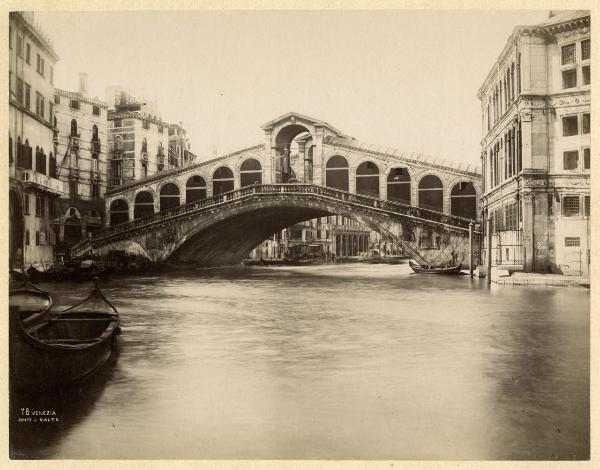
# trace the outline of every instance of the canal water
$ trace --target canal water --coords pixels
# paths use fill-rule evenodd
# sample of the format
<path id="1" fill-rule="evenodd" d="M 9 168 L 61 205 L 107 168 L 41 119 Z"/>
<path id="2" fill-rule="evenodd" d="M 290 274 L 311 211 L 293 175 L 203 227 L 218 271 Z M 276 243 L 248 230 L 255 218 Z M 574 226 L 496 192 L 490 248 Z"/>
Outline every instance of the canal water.
<path id="1" fill-rule="evenodd" d="M 59 396 L 21 395 L 12 398 L 12 457 L 22 458 L 169 459 L 585 459 L 589 457 L 589 290 L 582 288 L 530 288 L 491 286 L 465 276 L 411 275 L 407 265 L 345 264 L 297 267 L 193 269 L 149 276 L 116 278 L 103 284 L 103 290 L 122 313 L 120 353 L 83 384 Z M 68 305 L 87 295 L 88 284 L 46 284 L 57 305 Z M 18 410 L 25 408 L 54 412 L 59 422 L 17 423 Z"/>

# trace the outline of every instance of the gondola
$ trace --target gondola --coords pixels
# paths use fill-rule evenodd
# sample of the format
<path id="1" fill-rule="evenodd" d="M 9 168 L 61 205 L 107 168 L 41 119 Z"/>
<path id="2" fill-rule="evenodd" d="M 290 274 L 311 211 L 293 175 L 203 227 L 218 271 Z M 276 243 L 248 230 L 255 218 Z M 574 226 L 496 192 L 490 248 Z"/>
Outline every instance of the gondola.
<path id="1" fill-rule="evenodd" d="M 413 271 L 418 274 L 460 274 L 461 270 L 461 263 L 454 266 L 448 267 L 428 268 L 412 262 L 412 260 L 409 260 L 409 264 Z"/>
<path id="2" fill-rule="evenodd" d="M 21 305 L 11 302 L 10 322 L 11 326 L 10 351 L 10 362 L 11 378 L 17 387 L 26 389 L 57 388 L 73 383 L 92 373 L 109 358 L 114 348 L 117 335 L 120 333 L 118 310 L 106 299 L 96 283 L 94 289 L 85 300 L 59 313 L 50 312 L 38 321 L 28 324 L 22 321 L 20 311 Z"/>
<path id="3" fill-rule="evenodd" d="M 17 286 L 11 286 L 9 293 L 9 306 L 18 311 L 19 322 L 26 327 L 36 323 L 46 317 L 53 303 L 51 296 L 34 285 L 30 283 L 27 277 L 22 278 L 16 275 L 25 276 L 20 273 L 13 274 L 11 271 L 11 277 L 14 282 L 18 284 Z"/>
<path id="4" fill-rule="evenodd" d="M 31 265 L 26 272 L 32 282 L 53 282 L 62 280 L 61 274 L 52 266 L 48 269 L 44 271 L 40 270 Z"/>

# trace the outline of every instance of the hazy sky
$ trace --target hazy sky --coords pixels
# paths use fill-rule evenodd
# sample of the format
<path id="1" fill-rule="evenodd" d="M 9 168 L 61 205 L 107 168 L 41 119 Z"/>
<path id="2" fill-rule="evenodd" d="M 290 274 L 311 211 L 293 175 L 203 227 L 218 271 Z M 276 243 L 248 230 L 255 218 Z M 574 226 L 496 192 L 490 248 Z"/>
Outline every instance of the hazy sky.
<path id="1" fill-rule="evenodd" d="M 120 85 L 158 102 L 164 121 L 183 122 L 189 132 L 193 151 L 204 160 L 212 157 L 215 146 L 220 154 L 263 142 L 261 125 L 284 113 L 295 111 L 328 122 L 341 131 L 368 143 L 470 163 L 479 164 L 481 129 L 480 103 L 475 95 L 515 25 L 533 24 L 547 19 L 547 11 L 491 12 L 465 11 L 282 11 L 164 12 L 42 12 L 35 14 L 53 40 L 60 59 L 55 72 L 56 87 L 77 91 L 79 71 L 87 72 L 90 94 L 104 99 L 107 85 Z"/>

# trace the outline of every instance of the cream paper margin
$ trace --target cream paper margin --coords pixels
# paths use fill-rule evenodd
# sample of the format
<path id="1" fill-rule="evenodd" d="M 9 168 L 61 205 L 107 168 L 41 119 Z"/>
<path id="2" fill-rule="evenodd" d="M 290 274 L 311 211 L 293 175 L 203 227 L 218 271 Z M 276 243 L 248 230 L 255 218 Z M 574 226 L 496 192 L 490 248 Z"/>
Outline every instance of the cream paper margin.
<path id="1" fill-rule="evenodd" d="M 3 400 L 0 409 L 1 468 L 86 469 L 198 469 L 315 469 L 323 470 L 336 469 L 459 469 L 463 470 L 510 469 L 600 469 L 597 425 L 600 421 L 598 382 L 600 378 L 598 334 L 600 323 L 596 317 L 600 312 L 597 289 L 591 289 L 591 396 L 591 460 L 574 462 L 520 461 L 499 462 L 493 461 L 322 461 L 311 460 L 301 461 L 251 461 L 125 460 L 49 460 L 37 461 L 9 460 L 8 455 L 8 304 L 5 300 L 0 308 L 0 359 L 0 396 Z M 0 56 L 0 99 L 4 104 L 0 109 L 0 149 L 6 149 L 8 144 L 8 73 L 7 39 L 8 31 L 8 12 L 12 10 L 72 10 L 76 11 L 113 10 L 329 10 L 350 9 L 357 10 L 414 9 L 511 10 L 590 9 L 592 23 L 600 16 L 600 1 L 596 0 L 390 0 L 331 0 L 327 1 L 309 0 L 60 0 L 1 0 L 0 5 L 0 35 L 3 52 Z M 1 151 L 0 180 L 2 184 L 0 215 L 4 232 L 0 237 L 0 280 L 1 298 L 8 299 L 8 184 L 8 157 Z M 600 241 L 599 231 L 600 208 L 598 191 L 592 186 L 592 227 L 591 242 L 592 250 L 591 281 L 593 285 L 599 278 L 600 270 L 595 263 L 596 247 Z M 600 171 L 600 125 L 592 117 L 592 182 L 597 181 Z M 600 35 L 592 34 L 592 64 L 600 64 Z M 592 76 L 592 90 L 600 89 L 600 73 L 594 72 Z M 592 100 L 592 116 L 600 116 L 600 101 Z"/>

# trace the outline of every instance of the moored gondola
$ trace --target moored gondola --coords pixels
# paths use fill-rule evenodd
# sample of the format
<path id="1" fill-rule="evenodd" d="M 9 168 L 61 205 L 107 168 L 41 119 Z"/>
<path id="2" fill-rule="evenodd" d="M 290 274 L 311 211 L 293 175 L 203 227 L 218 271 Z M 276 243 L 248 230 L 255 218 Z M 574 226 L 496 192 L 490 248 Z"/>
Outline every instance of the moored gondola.
<path id="1" fill-rule="evenodd" d="M 409 264 L 411 268 L 415 273 L 420 274 L 461 274 L 461 263 L 454 266 L 446 267 L 426 267 L 412 262 L 412 260 L 409 260 Z"/>
<path id="2" fill-rule="evenodd" d="M 106 298 L 96 284 L 91 294 L 83 301 L 59 313 L 52 312 L 35 322 L 29 323 L 22 322 L 22 315 L 16 312 L 21 306 L 11 303 L 11 314 L 10 363 L 11 379 L 17 387 L 29 389 L 34 388 L 55 388 L 75 382 L 93 372 L 109 358 L 113 350 L 116 337 L 120 332 L 118 311 Z"/>
<path id="3" fill-rule="evenodd" d="M 19 321 L 25 326 L 31 325 L 46 317 L 53 303 L 51 296 L 47 292 L 43 291 L 29 282 L 27 278 L 16 278 L 11 272 L 11 276 L 19 286 L 10 287 L 9 296 L 9 306 L 18 312 Z"/>

